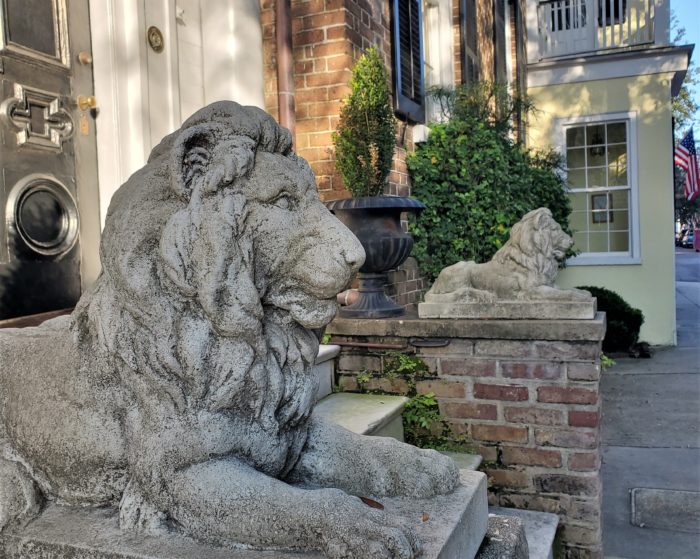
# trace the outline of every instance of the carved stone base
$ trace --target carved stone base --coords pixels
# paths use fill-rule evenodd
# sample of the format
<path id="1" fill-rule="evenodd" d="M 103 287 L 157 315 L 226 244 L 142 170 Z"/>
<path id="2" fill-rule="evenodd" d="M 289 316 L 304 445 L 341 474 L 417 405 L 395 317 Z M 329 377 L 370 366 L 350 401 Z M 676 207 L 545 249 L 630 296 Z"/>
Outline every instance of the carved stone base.
<path id="1" fill-rule="evenodd" d="M 7 559 L 190 559 L 194 557 L 198 559 L 321 559 L 324 554 L 317 552 L 258 551 L 209 546 L 175 534 L 160 536 L 139 536 L 119 531 L 117 510 L 112 508 L 94 509 L 52 505 L 37 519 L 21 530 L 13 530 L 0 536 L 0 557 Z M 462 487 L 450 495 L 426 500 L 382 498 L 387 514 L 400 518 L 413 527 L 424 546 L 423 559 L 473 559 L 487 531 L 488 515 L 486 493 L 486 478 L 483 473 L 461 470 Z"/>
<path id="2" fill-rule="evenodd" d="M 449 302 L 431 303 L 427 302 L 418 304 L 418 313 L 420 318 L 453 318 L 476 319 L 541 319 L 545 320 L 558 319 L 567 319 L 588 320 L 596 318 L 596 298 L 589 301 L 509 301 L 465 303 Z"/>

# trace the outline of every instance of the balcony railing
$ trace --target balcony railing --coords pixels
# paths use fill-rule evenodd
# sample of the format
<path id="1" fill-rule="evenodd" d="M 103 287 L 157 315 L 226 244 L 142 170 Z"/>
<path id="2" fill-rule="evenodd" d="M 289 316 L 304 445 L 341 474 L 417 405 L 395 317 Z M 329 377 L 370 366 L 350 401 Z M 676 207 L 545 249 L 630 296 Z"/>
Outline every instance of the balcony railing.
<path id="1" fill-rule="evenodd" d="M 537 47 L 537 54 L 529 52 L 530 62 L 540 59 L 596 52 L 635 46 L 668 43 L 668 0 L 540 0 L 537 5 L 537 41 L 534 45 L 530 35 L 530 47 Z"/>

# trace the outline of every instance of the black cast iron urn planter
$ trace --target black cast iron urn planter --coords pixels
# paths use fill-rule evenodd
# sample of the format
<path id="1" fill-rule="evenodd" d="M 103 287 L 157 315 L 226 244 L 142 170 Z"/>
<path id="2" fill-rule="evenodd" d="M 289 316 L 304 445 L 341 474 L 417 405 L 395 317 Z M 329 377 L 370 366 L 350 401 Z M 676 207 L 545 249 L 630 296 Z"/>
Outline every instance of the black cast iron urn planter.
<path id="1" fill-rule="evenodd" d="M 413 244 L 413 238 L 401 228 L 400 218 L 403 212 L 418 212 L 426 207 L 422 202 L 408 197 L 382 196 L 343 199 L 326 202 L 326 206 L 354 233 L 361 243 L 366 253 L 366 261 L 358 273 L 359 287 L 359 297 L 353 304 L 340 309 L 339 316 L 347 318 L 378 318 L 395 317 L 404 314 L 404 309 L 392 301 L 386 294 L 384 288 L 387 283 L 387 273 L 401 265 L 410 254 Z"/>

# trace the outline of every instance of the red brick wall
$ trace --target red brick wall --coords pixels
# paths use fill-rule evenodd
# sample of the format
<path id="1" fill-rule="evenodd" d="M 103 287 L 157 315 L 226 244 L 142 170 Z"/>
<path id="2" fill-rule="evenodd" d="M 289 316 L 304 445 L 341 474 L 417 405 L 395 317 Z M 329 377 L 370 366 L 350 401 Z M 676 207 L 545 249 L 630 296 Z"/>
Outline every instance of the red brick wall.
<path id="1" fill-rule="evenodd" d="M 599 358 L 604 327 L 604 321 L 412 320 L 389 320 L 363 321 L 359 326 L 346 319 L 336 319 L 326 330 L 334 341 L 397 344 L 422 357 L 435 376 L 419 381 L 415 387 L 419 393 L 433 392 L 454 433 L 472 438 L 476 451 L 484 457 L 484 469 L 490 480 L 489 501 L 496 505 L 556 513 L 561 517 L 560 535 L 568 558 L 601 558 L 601 514 Z M 377 370 L 378 374 L 372 385 L 374 389 L 400 393 L 405 389 L 401 378 L 381 378 L 381 351 L 344 347 L 338 361 L 339 385 L 346 390 L 355 388 L 354 375 L 362 369 Z M 441 347 L 416 347 L 415 339 L 438 338 L 448 344 Z"/>
<path id="2" fill-rule="evenodd" d="M 387 68 L 390 68 L 390 15 L 388 2 L 377 0 L 292 0 L 294 74 L 296 110 L 296 152 L 309 161 L 317 177 L 317 184 L 323 200 L 349 196 L 335 168 L 331 135 L 337 126 L 342 101 L 350 92 L 349 86 L 354 62 L 367 47 L 377 45 L 384 54 Z M 265 90 L 266 109 L 275 117 L 277 112 L 277 95 L 274 2 L 270 0 L 261 0 L 261 19 L 263 27 Z M 395 171 L 390 175 L 388 193 L 409 192 L 403 146 L 397 146 Z"/>
<path id="3" fill-rule="evenodd" d="M 292 0 L 293 50 L 296 115 L 296 152 L 308 161 L 316 175 L 317 185 L 322 199 L 329 200 L 349 196 L 335 167 L 334 151 L 331 135 L 337 126 L 343 99 L 348 96 L 353 64 L 366 48 L 377 45 L 384 54 L 387 68 L 391 68 L 390 2 L 382 0 Z M 275 2 L 271 0 L 260 0 L 264 56 L 265 100 L 266 110 L 277 118 L 277 92 L 275 26 Z M 398 120 L 397 144 L 392 168 L 385 194 L 410 196 L 410 181 L 405 161 L 407 151 L 413 150 L 411 128 Z M 411 305 L 416 302 L 423 285 L 416 268 L 409 263 L 391 274 L 390 294 L 401 304 Z"/>

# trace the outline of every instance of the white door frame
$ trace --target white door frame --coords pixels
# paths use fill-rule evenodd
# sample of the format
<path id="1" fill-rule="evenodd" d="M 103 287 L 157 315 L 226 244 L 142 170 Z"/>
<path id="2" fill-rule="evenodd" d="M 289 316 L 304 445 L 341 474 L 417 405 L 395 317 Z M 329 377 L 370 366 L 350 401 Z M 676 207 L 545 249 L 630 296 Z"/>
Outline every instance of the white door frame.
<path id="1" fill-rule="evenodd" d="M 103 227 L 110 198 L 122 183 L 145 163 L 152 145 L 181 124 L 180 114 L 175 0 L 89 0 L 95 87 L 99 113 L 96 123 L 100 204 L 100 219 Z M 221 99 L 230 99 L 264 108 L 262 37 L 259 0 L 206 0 L 206 12 L 202 12 L 202 32 L 204 39 L 204 98 L 206 103 Z M 156 53 L 147 45 L 146 30 L 153 24 L 162 31 L 165 42 L 163 53 Z"/>

